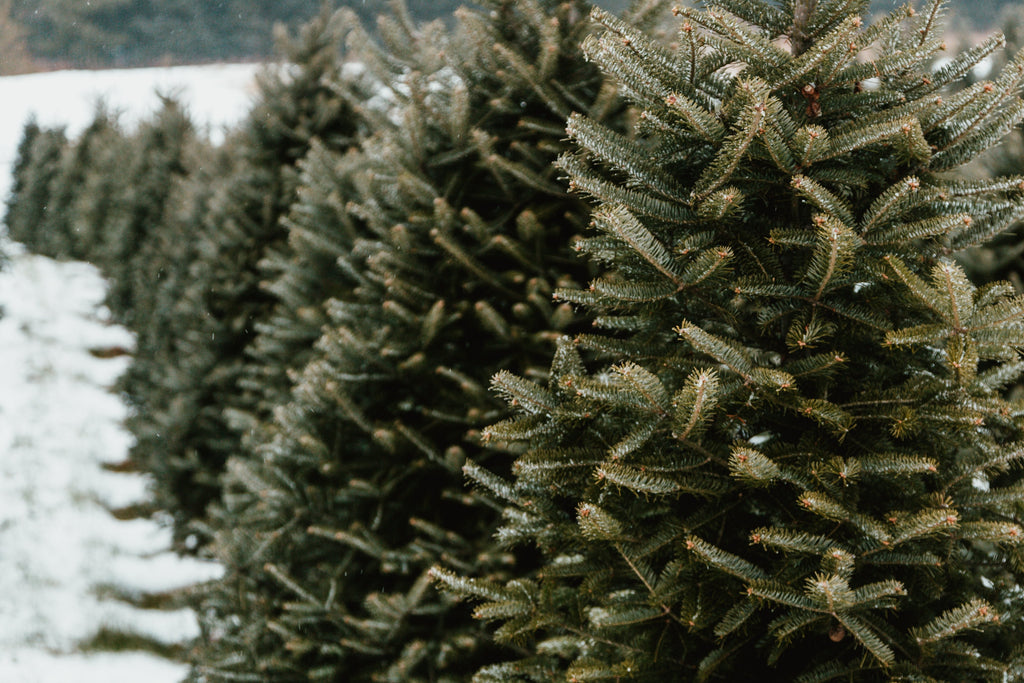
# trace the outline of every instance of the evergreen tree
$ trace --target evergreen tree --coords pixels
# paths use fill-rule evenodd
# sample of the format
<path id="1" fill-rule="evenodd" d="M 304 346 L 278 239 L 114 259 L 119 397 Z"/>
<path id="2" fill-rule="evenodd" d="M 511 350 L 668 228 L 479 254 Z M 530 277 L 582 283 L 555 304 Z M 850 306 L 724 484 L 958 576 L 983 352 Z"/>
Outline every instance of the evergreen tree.
<path id="1" fill-rule="evenodd" d="M 199 143 L 190 122 L 176 102 L 164 97 L 163 106 L 153 119 L 142 123 L 134 133 L 125 133 L 115 117 L 100 104 L 92 121 L 78 137 L 69 140 L 62 129 L 41 130 L 32 120 L 25 127 L 13 171 L 14 180 L 6 218 L 14 237 L 38 253 L 55 258 L 89 260 L 102 269 L 111 282 L 108 300 L 122 323 L 127 323 L 138 307 L 131 300 L 136 290 L 129 281 L 139 265 L 139 252 L 149 235 L 160 229 L 169 194 L 176 181 L 188 172 L 181 161 L 189 146 Z M 124 169 L 135 182 L 123 183 Z"/>
<path id="2" fill-rule="evenodd" d="M 164 190 L 166 207 L 159 225 L 149 235 L 133 259 L 135 267 L 123 273 L 126 289 L 132 293 L 132 329 L 135 335 L 135 347 L 130 366 L 118 381 L 118 387 L 133 410 L 126 424 L 136 440 L 131 452 L 134 465 L 151 467 L 158 478 L 170 469 L 172 476 L 181 470 L 173 460 L 166 463 L 143 457 L 146 448 L 151 456 L 166 456 L 168 445 L 177 445 L 181 436 L 197 418 L 190 399 L 198 382 L 194 369 L 212 361 L 209 351 L 187 347 L 185 334 L 196 327 L 195 308 L 186 296 L 193 285 L 189 266 L 199 259 L 205 218 L 219 182 L 230 174 L 234 166 L 229 151 L 202 144 L 189 144 L 183 151 L 181 161 L 187 171 Z M 183 510 L 191 510 L 192 492 L 173 487 L 174 481 L 156 479 L 154 486 L 156 507 L 171 512 L 177 519 L 176 537 L 184 539 L 189 529 Z M 93 175 L 94 201 L 77 213 L 84 219 L 102 220 L 105 206 L 103 191 L 114 173 Z M 179 458 L 194 470 L 204 471 L 193 450 L 181 453 Z M 209 487 L 215 485 L 216 470 L 206 481 Z"/>
<path id="3" fill-rule="evenodd" d="M 165 267 L 185 269 L 167 276 L 169 291 L 156 297 L 174 308 L 171 345 L 162 342 L 161 362 L 148 366 L 155 376 L 139 380 L 153 389 L 138 397 L 140 407 L 130 425 L 136 438 L 131 457 L 154 476 L 157 506 L 172 513 L 178 540 L 198 530 L 208 504 L 221 495 L 218 479 L 228 456 L 240 449 L 240 436 L 225 419 L 225 409 L 245 410 L 254 399 L 253 391 L 239 390 L 238 380 L 247 362 L 243 352 L 256 334 L 256 323 L 268 314 L 273 301 L 261 288 L 260 260 L 285 240 L 279 221 L 294 199 L 298 178 L 296 165 L 316 138 L 344 148 L 354 135 L 357 122 L 344 98 L 333 90 L 340 78 L 339 44 L 343 27 L 341 17 L 325 11 L 293 39 L 282 38 L 281 52 L 287 64 L 268 67 L 259 79 L 259 97 L 246 120 L 225 145 L 218 175 L 208 176 L 211 186 L 199 200 L 198 227 L 177 235 L 173 229 L 159 238 L 168 245 L 190 236 L 191 246 L 183 247 L 182 259 Z M 159 326 L 170 323 L 164 316 Z"/>
<path id="4" fill-rule="evenodd" d="M 27 211 L 26 203 L 27 191 L 29 184 L 28 170 L 32 162 L 32 152 L 34 144 L 43 129 L 39 126 L 34 117 L 25 122 L 16 152 L 14 162 L 11 167 L 11 187 L 8 195 L 5 199 L 4 223 L 10 232 L 11 224 L 19 222 L 16 216 Z"/>
<path id="5" fill-rule="evenodd" d="M 569 236 L 582 229 L 588 209 L 559 185 L 551 161 L 564 148 L 563 119 L 576 108 L 619 128 L 625 110 L 577 48 L 588 27 L 583 2 L 493 0 L 481 11 L 462 11 L 451 35 L 438 24 L 416 27 L 402 10 L 378 24 L 386 48 L 365 47 L 355 55 L 380 82 L 394 82 L 389 109 L 375 113 L 373 101 L 363 105 L 376 130 L 354 152 L 317 145 L 303 163 L 304 183 L 286 222 L 294 254 L 273 264 L 282 273 L 270 288 L 281 300 L 252 348 L 271 373 L 286 352 L 309 360 L 291 374 L 296 385 L 266 425 L 256 425 L 251 451 L 229 461 L 214 551 L 229 571 L 204 603 L 205 630 L 198 674 L 210 680 L 457 681 L 497 656 L 487 635 L 429 583 L 428 570 L 438 560 L 481 575 L 510 576 L 512 557 L 495 547 L 496 505 L 488 497 L 464 492 L 460 468 L 468 453 L 479 453 L 479 428 L 503 414 L 502 405 L 486 392 L 487 376 L 509 365 L 526 374 L 542 372 L 559 333 L 575 329 L 570 307 L 550 304 L 552 288 L 584 282 L 590 269 L 569 250 Z M 325 323 L 313 348 L 311 328 Z"/>
<path id="6" fill-rule="evenodd" d="M 123 168 L 132 182 L 121 186 L 116 196 L 117 208 L 99 230 L 101 235 L 91 260 L 102 267 L 108 280 L 107 303 L 119 321 L 133 329 L 140 328 L 135 317 L 148 315 L 147 306 L 136 299 L 150 295 L 156 283 L 148 278 L 140 278 L 138 272 L 149 269 L 153 256 L 150 246 L 164 229 L 173 186 L 188 173 L 184 163 L 184 156 L 193 134 L 192 123 L 179 105 L 171 99 L 164 98 L 161 110 L 153 119 L 142 124 L 129 143 L 130 153 L 103 171 L 104 175 L 115 175 Z M 89 137 L 83 136 L 77 144 L 78 149 L 87 150 Z M 65 226 L 55 224 L 54 233 L 70 232 Z M 77 191 L 79 183 L 69 177 L 66 183 Z M 102 123 L 102 112 L 94 126 Z M 71 206 L 70 197 L 62 206 Z"/>
<path id="7" fill-rule="evenodd" d="M 54 179 L 48 222 L 41 227 L 60 243 L 56 255 L 81 260 L 92 260 L 98 256 L 98 247 L 104 236 L 105 219 L 115 204 L 114 197 L 125 185 L 113 181 L 114 172 L 127 156 L 129 143 L 115 116 L 101 105 L 97 110 L 92 121 L 64 153 L 59 176 Z M 91 214 L 87 207 L 101 209 L 103 218 Z M 96 186 L 93 181 L 102 177 L 110 182 Z M 80 219 L 82 212 L 88 216 Z"/>
<path id="8" fill-rule="evenodd" d="M 53 181 L 59 175 L 61 159 L 68 142 L 64 129 L 42 129 L 33 121 L 29 121 L 24 128 L 13 170 L 14 180 L 10 196 L 7 200 L 4 222 L 12 239 L 25 244 L 30 249 L 46 253 L 47 243 L 42 227 L 47 221 Z"/>
<path id="9" fill-rule="evenodd" d="M 140 141 L 139 137 L 128 134 L 110 113 L 100 107 L 94 119 L 75 143 L 73 151 L 69 153 L 59 185 L 65 197 L 61 220 L 47 229 L 67 231 L 72 257 L 94 263 L 106 272 L 109 266 L 120 267 L 117 263 L 102 262 L 111 227 L 120 220 L 118 214 L 127 208 L 126 196 L 143 199 L 142 195 L 132 192 L 131 186 L 120 180 L 125 161 L 134 158 L 133 143 Z M 156 228 L 147 225 L 143 230 Z M 159 188 L 161 195 L 166 188 Z M 167 106 L 177 106 L 169 102 Z"/>
<path id="10" fill-rule="evenodd" d="M 214 176 L 230 170 L 207 142 L 196 135 L 187 116 L 176 102 L 165 97 L 160 111 L 130 134 L 122 130 L 115 118 L 101 107 L 90 125 L 76 139 L 69 141 L 62 130 L 42 130 L 32 122 L 26 127 L 14 171 L 14 182 L 6 219 L 13 239 L 25 243 L 30 250 L 50 257 L 85 259 L 98 267 L 110 283 L 106 300 L 116 321 L 135 332 L 137 343 L 128 372 L 117 384 L 133 412 L 127 423 L 137 440 L 133 448 L 136 464 L 157 475 L 154 486 L 160 506 L 179 517 L 186 505 L 174 499 L 174 478 L 162 476 L 173 463 L 162 464 L 160 444 L 172 441 L 179 426 L 168 414 L 185 421 L 179 397 L 198 382 L 189 364 L 161 352 L 178 346 L 180 333 L 194 326 L 195 312 L 180 301 L 191 264 L 198 258 L 196 248 L 202 216 L 195 208 L 206 207 Z"/>
<path id="11" fill-rule="evenodd" d="M 438 567 L 433 574 L 453 592 L 478 598 L 477 617 L 500 622 L 499 639 L 528 644 L 528 657 L 482 669 L 475 681 L 721 680 L 1002 681 L 1021 678 L 1022 490 L 1022 407 L 1005 393 L 1020 376 L 1024 302 L 1005 282 L 975 286 L 951 258 L 997 234 L 1024 213 L 1024 177 L 961 180 L 951 173 L 996 142 L 1021 119 L 1024 55 L 1016 55 L 996 78 L 953 93 L 946 88 L 1002 42 L 997 35 L 935 69 L 927 67 L 942 48 L 943 0 L 900 10 L 867 25 L 864 0 L 721 0 L 703 10 L 678 9 L 678 46 L 667 50 L 625 23 L 597 12 L 604 33 L 585 42 L 585 52 L 611 74 L 641 111 L 632 140 L 583 115 L 570 116 L 567 131 L 579 149 L 559 159 L 574 188 L 594 198 L 593 233 L 576 244 L 602 271 L 586 289 L 561 288 L 555 299 L 584 307 L 599 331 L 561 340 L 545 381 L 501 371 L 492 382 L 519 413 L 486 429 L 485 438 L 517 455 L 510 479 L 468 465 L 465 472 L 508 505 L 500 537 L 510 544 L 534 543 L 544 557 L 541 570 L 501 584 Z"/>

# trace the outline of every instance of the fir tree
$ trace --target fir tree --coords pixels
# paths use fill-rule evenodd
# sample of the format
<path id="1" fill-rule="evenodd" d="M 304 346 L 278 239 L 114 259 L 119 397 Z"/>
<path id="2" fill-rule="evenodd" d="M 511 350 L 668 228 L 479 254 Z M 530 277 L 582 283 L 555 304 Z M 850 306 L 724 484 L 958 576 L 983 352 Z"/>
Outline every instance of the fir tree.
<path id="1" fill-rule="evenodd" d="M 254 325 L 257 333 L 246 353 L 249 361 L 243 369 L 239 382 L 259 397 L 247 412 L 235 410 L 229 416 L 243 437 L 272 418 L 272 408 L 287 402 L 295 373 L 306 365 L 314 351 L 314 344 L 327 322 L 324 302 L 349 290 L 348 283 L 337 276 L 337 260 L 350 250 L 355 220 L 345 209 L 345 203 L 353 196 L 352 179 L 365 160 L 356 150 L 340 150 L 314 139 L 309 154 L 297 164 L 301 172 L 296 200 L 282 220 L 282 230 L 287 233 L 287 245 L 265 255 L 259 264 L 265 290 L 275 302 L 271 313 Z"/>
<path id="2" fill-rule="evenodd" d="M 116 175 L 123 168 L 132 182 L 119 186 L 116 196 L 117 210 L 105 215 L 106 220 L 99 230 L 101 234 L 90 260 L 102 267 L 109 283 L 106 302 L 120 322 L 136 330 L 142 326 L 134 319 L 148 314 L 150 309 L 138 298 L 149 296 L 158 284 L 152 279 L 138 275 L 153 265 L 152 245 L 164 230 L 173 188 L 188 172 L 184 164 L 184 156 L 193 136 L 192 123 L 180 106 L 170 98 L 163 98 L 162 107 L 154 118 L 142 124 L 129 142 L 129 153 L 120 159 L 107 159 L 112 164 L 100 171 L 104 176 Z M 90 136 L 83 136 L 75 147 L 87 153 Z M 65 225 L 54 222 L 54 233 L 71 232 Z M 91 128 L 102 126 L 104 116 L 101 111 Z M 70 208 L 74 194 L 72 190 L 68 199 L 59 206 Z M 79 185 L 69 176 L 66 180 L 68 186 Z M 102 201 L 101 195 L 89 199 Z"/>
<path id="3" fill-rule="evenodd" d="M 191 529 L 186 512 L 201 507 L 193 502 L 216 484 L 216 466 L 204 478 L 206 463 L 197 459 L 197 448 L 174 453 L 179 458 L 170 458 L 168 449 L 178 445 L 198 418 L 192 398 L 198 382 L 195 367 L 210 367 L 214 357 L 206 348 L 189 346 L 189 332 L 197 327 L 194 302 L 185 295 L 194 289 L 190 266 L 200 258 L 204 221 L 219 183 L 235 168 L 229 150 L 195 143 L 183 150 L 182 162 L 187 172 L 165 189 L 166 207 L 159 226 L 150 233 L 133 260 L 137 266 L 123 274 L 132 293 L 132 329 L 136 337 L 131 363 L 117 385 L 133 411 L 125 424 L 136 439 L 131 452 L 132 463 L 155 475 L 153 504 L 177 518 L 176 538 L 183 539 Z M 75 213 L 83 220 L 104 221 L 107 209 L 104 193 L 113 173 L 93 174 L 88 204 Z M 176 487 L 181 469 L 197 472 L 203 487 Z"/>
<path id="4" fill-rule="evenodd" d="M 943 49 L 941 0 L 899 10 L 868 26 L 865 1 L 721 0 L 703 10 L 678 9 L 679 43 L 668 50 L 625 23 L 596 12 L 605 32 L 586 41 L 585 52 L 615 78 L 641 111 L 632 140 L 579 113 L 570 117 L 567 130 L 579 149 L 559 159 L 574 189 L 594 198 L 593 233 L 576 244 L 603 272 L 585 289 L 559 289 L 555 300 L 584 307 L 598 331 L 563 339 L 543 382 L 503 371 L 492 382 L 519 413 L 486 429 L 485 438 L 517 455 L 511 480 L 467 466 L 467 474 L 508 504 L 501 536 L 509 544 L 534 543 L 545 559 L 541 570 L 505 583 L 475 579 L 439 567 L 434 575 L 451 590 L 481 600 L 476 616 L 501 623 L 499 639 L 530 644 L 528 657 L 483 669 L 475 681 L 719 680 L 1002 681 L 1021 677 L 1022 489 L 1022 406 L 1006 398 L 1006 388 L 1020 378 L 1024 302 L 1005 282 L 975 286 L 952 257 L 993 237 L 1024 213 L 1024 177 L 963 181 L 951 173 L 996 142 L 1021 119 L 1024 56 L 1016 55 L 996 78 L 955 92 L 948 87 L 1002 42 L 996 35 L 934 70 L 927 65 Z M 603 360 L 587 362 L 580 352 L 598 353 Z"/>
<path id="5" fill-rule="evenodd" d="M 137 269 L 140 250 L 150 235 L 160 231 L 171 188 L 189 171 L 182 165 L 185 152 L 200 141 L 194 134 L 191 123 L 174 99 L 162 98 L 162 109 L 151 119 L 143 122 L 134 133 L 125 132 L 116 118 L 101 103 L 90 123 L 77 138 L 69 140 L 62 129 L 42 130 L 31 120 L 25 127 L 13 171 L 14 183 L 8 203 L 7 221 L 13 228 L 13 235 L 36 252 L 54 258 L 87 260 L 101 268 L 112 283 L 107 303 L 113 307 L 121 323 L 127 323 L 138 307 L 131 299 L 136 291 L 129 275 Z M 134 183 L 121 182 L 126 169 Z"/>
<path id="6" fill-rule="evenodd" d="M 75 142 L 73 149 L 67 154 L 61 176 L 57 181 L 59 189 L 53 200 L 57 206 L 54 213 L 60 217 L 45 229 L 65 234 L 69 257 L 92 262 L 100 255 L 100 247 L 106 234 L 105 228 L 112 223 L 114 213 L 124 205 L 120 199 L 121 193 L 126 189 L 124 183 L 118 182 L 116 169 L 130 156 L 130 140 L 113 114 L 100 105 L 92 121 Z"/>
<path id="7" fill-rule="evenodd" d="M 318 145 L 302 164 L 305 182 L 286 222 L 295 253 L 273 265 L 282 271 L 270 288 L 281 300 L 253 348 L 266 358 L 281 358 L 281 348 L 309 361 L 292 374 L 295 386 L 267 424 L 256 426 L 252 452 L 230 460 L 215 550 L 229 572 L 203 604 L 206 630 L 198 673 L 214 681 L 253 676 L 270 680 L 459 681 L 496 656 L 486 634 L 431 585 L 427 570 L 439 560 L 473 573 L 508 576 L 512 557 L 496 548 L 491 536 L 497 524 L 493 500 L 464 492 L 460 468 L 468 453 L 479 452 L 479 428 L 503 414 L 502 404 L 486 392 L 487 377 L 497 368 L 512 366 L 525 373 L 543 372 L 558 333 L 574 329 L 570 307 L 550 304 L 552 288 L 584 282 L 589 267 L 572 256 L 568 237 L 581 229 L 588 208 L 561 188 L 551 163 L 564 145 L 563 121 L 570 111 L 581 108 L 619 128 L 623 107 L 577 50 L 587 26 L 584 3 L 495 1 L 483 11 L 462 11 L 452 35 L 436 24 L 416 27 L 402 11 L 378 24 L 385 48 L 366 46 L 355 55 L 380 82 L 394 82 L 389 110 L 375 114 L 372 101 L 362 108 L 377 128 L 353 153 Z M 312 348 L 311 325 L 326 324 Z"/>
<path id="8" fill-rule="evenodd" d="M 15 232 L 27 233 L 27 229 L 18 225 L 26 223 L 24 218 L 19 218 L 19 214 L 23 216 L 27 213 L 27 192 L 29 185 L 29 169 L 32 164 L 32 153 L 35 142 L 43 130 L 32 116 L 24 125 L 11 169 L 11 187 L 8 195 L 5 199 L 4 216 L 4 222 L 10 235 L 12 225 L 20 227 L 13 228 Z"/>
<path id="9" fill-rule="evenodd" d="M 102 108 L 81 137 L 69 142 L 61 131 L 42 130 L 31 122 L 23 134 L 7 216 L 14 238 L 46 256 L 85 258 L 100 267 L 110 283 L 107 301 L 119 323 L 128 325 L 138 338 L 131 366 L 118 385 L 133 410 L 127 424 L 136 439 L 130 455 L 137 467 L 154 475 L 155 505 L 173 515 L 177 540 L 202 529 L 201 520 L 208 502 L 219 497 L 219 477 L 228 454 L 241 450 L 240 437 L 225 417 L 225 409 L 249 409 L 263 385 L 239 382 L 249 364 L 242 352 L 256 334 L 256 323 L 268 314 L 272 299 L 262 291 L 259 261 L 285 243 L 279 220 L 292 203 L 298 180 L 297 163 L 315 141 L 340 148 L 349 145 L 358 122 L 351 104 L 358 96 L 344 91 L 339 50 L 345 21 L 325 9 L 295 40 L 281 36 L 283 64 L 269 66 L 260 77 L 257 103 L 246 120 L 217 151 L 198 135 L 177 102 L 165 97 L 161 111 L 129 135 Z"/>
<path id="10" fill-rule="evenodd" d="M 135 372 L 135 381 L 152 388 L 139 395 L 140 407 L 131 425 L 136 441 L 131 457 L 154 476 L 157 505 L 174 516 L 179 541 L 191 533 L 204 533 L 202 521 L 208 504 L 220 496 L 219 476 L 229 455 L 240 450 L 240 437 L 225 417 L 225 409 L 247 409 L 255 399 L 254 391 L 238 385 L 247 362 L 244 351 L 256 334 L 256 323 L 267 315 L 274 301 L 261 288 L 260 260 L 285 242 L 280 220 L 294 199 L 298 180 L 297 164 L 315 139 L 343 147 L 348 145 L 358 124 L 344 98 L 333 90 L 340 78 L 339 45 L 344 27 L 341 17 L 325 10 L 294 38 L 281 37 L 282 64 L 269 66 L 259 78 L 259 97 L 247 118 L 224 145 L 216 175 L 205 175 L 211 186 L 193 201 L 195 226 L 178 233 L 179 222 L 171 221 L 159 244 L 177 244 L 182 258 L 166 265 L 167 291 L 155 295 L 174 311 L 170 319 L 162 313 L 156 327 L 143 334 L 161 344 L 160 362 L 145 365 L 155 375 L 148 379 Z M 173 339 L 159 339 L 170 328 Z"/>
<path id="11" fill-rule="evenodd" d="M 45 253 L 49 251 L 47 240 L 42 226 L 48 221 L 48 210 L 54 179 L 59 175 L 61 159 L 68 144 L 67 137 L 63 129 L 42 129 L 33 121 L 29 121 L 24 128 L 13 170 L 14 180 L 10 196 L 7 200 L 4 222 L 12 239 L 23 243 L 30 249 Z"/>

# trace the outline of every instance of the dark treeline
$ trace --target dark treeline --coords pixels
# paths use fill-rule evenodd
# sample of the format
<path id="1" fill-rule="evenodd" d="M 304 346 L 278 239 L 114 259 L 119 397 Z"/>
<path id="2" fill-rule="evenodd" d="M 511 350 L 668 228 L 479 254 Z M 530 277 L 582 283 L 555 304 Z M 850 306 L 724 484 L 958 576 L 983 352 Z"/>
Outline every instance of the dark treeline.
<path id="1" fill-rule="evenodd" d="M 22 24 L 27 34 L 27 41 L 33 57 L 55 63 L 94 67 L 143 65 L 161 62 L 175 63 L 232 59 L 261 59 L 273 53 L 273 25 L 280 23 L 293 30 L 307 21 L 318 12 L 323 0 L 97 0 L 87 3 L 76 0 L 13 0 L 12 17 Z M 410 4 L 411 9 L 424 18 L 447 16 L 460 4 L 457 0 L 422 0 Z M 343 2 L 366 19 L 374 17 L 384 8 L 385 0 Z"/>
<path id="2" fill-rule="evenodd" d="M 53 64 L 92 67 L 127 66 L 265 58 L 273 53 L 273 27 L 279 23 L 293 31 L 314 16 L 324 0 L 97 0 L 87 3 L 76 0 L 12 0 L 11 18 L 19 24 L 31 54 L 36 59 Z M 415 21 L 441 19 L 449 22 L 455 8 L 468 3 L 463 0 L 411 0 L 406 4 Z M 387 11 L 390 0 L 346 0 L 327 3 L 333 7 L 348 7 L 373 29 L 377 15 Z M 620 11 L 628 4 L 627 0 L 606 0 L 596 4 L 613 11 Z"/>
<path id="3" fill-rule="evenodd" d="M 22 36 L 33 59 L 43 63 L 84 67 L 135 66 L 163 63 L 183 63 L 243 59 L 263 59 L 273 52 L 272 27 L 278 23 L 294 30 L 317 13 L 323 0 L 97 0 L 87 3 L 76 0 L 11 0 L 11 17 L 18 29 L 0 27 L 0 34 Z M 1011 0 L 973 0 L 969 11 L 957 18 L 960 28 L 986 29 L 996 25 L 1003 7 L 1014 4 Z M 407 3 L 411 15 L 417 22 L 441 18 L 449 21 L 453 10 L 466 2 L 462 0 L 411 0 Z M 389 0 L 345 0 L 331 3 L 332 7 L 349 7 L 371 28 L 380 13 L 388 10 Z M 628 4 L 628 0 L 600 0 L 595 5 L 620 13 Z M 873 0 L 871 7 L 874 12 L 888 11 L 902 3 L 895 0 Z"/>

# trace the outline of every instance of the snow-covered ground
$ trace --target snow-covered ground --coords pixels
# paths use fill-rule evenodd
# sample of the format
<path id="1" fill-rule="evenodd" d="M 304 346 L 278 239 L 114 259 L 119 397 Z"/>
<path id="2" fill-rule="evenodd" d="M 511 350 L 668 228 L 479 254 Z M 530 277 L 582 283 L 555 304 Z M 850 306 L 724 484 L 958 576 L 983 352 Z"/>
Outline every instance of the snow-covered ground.
<path id="1" fill-rule="evenodd" d="M 0 249 L 13 257 L 0 272 L 0 511 L 0 681 L 14 683 L 107 683 L 126 682 L 169 683 L 183 679 L 185 666 L 142 653 L 82 654 L 75 646 L 102 628 L 129 630 L 169 643 L 184 641 L 198 632 L 194 616 L 189 611 L 144 611 L 105 597 L 99 587 L 114 585 L 130 591 L 158 591 L 174 589 L 217 576 L 220 568 L 168 554 L 170 531 L 152 520 L 116 521 L 107 510 L 147 500 L 147 482 L 143 476 L 105 471 L 100 465 L 123 461 L 131 438 L 120 426 L 126 409 L 108 388 L 129 362 L 125 356 L 101 359 L 89 353 L 90 349 L 133 345 L 129 332 L 109 323 L 102 302 L 105 284 L 95 269 L 85 264 L 56 262 L 27 254 L 0 234 Z M 178 95 L 198 123 L 216 131 L 244 116 L 253 89 L 253 64 L 91 72 L 59 72 L 0 79 L 0 198 L 6 198 L 10 183 L 9 172 L 25 120 L 32 112 L 42 125 L 66 125 L 71 136 L 89 123 L 98 97 L 123 114 L 125 124 L 140 119 L 157 107 L 156 91 Z"/>

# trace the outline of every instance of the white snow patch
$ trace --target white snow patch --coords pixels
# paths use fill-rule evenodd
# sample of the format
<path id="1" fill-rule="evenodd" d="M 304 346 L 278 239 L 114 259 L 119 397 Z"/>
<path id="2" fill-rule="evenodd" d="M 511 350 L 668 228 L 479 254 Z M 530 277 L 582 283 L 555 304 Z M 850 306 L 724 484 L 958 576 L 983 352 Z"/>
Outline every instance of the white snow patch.
<path id="1" fill-rule="evenodd" d="M 40 650 L 21 650 L 16 652 L 0 652 L 0 675 L 6 681 L 21 683 L 110 683 L 114 681 L 145 681 L 149 683 L 176 682 L 182 679 L 182 667 L 155 656 L 134 653 L 120 654 L 67 655 L 59 658 Z"/>
<path id="2" fill-rule="evenodd" d="M 29 254 L 0 235 L 0 250 L 12 256 L 0 273 L 0 499 L 0 603 L 0 680 L 22 683 L 140 681 L 173 683 L 185 677 L 185 666 L 142 653 L 78 653 L 75 646 L 104 627 L 127 629 L 171 644 L 194 637 L 199 632 L 194 614 L 187 610 L 162 612 L 144 611 L 102 596 L 101 586 L 113 586 L 131 592 L 171 590 L 215 578 L 223 571 L 215 564 L 180 558 L 166 551 L 171 541 L 168 527 L 149 520 L 117 521 L 106 509 L 147 500 L 149 481 L 143 476 L 106 472 L 100 465 L 122 461 L 133 441 L 122 425 L 127 409 L 109 388 L 127 367 L 128 358 L 99 359 L 87 353 L 90 348 L 134 345 L 130 332 L 110 324 L 110 312 L 101 305 L 106 286 L 95 267 L 80 263 L 59 263 Z M 68 71 L 0 78 L 0 200 L 5 200 L 11 183 L 10 173 L 25 122 L 33 114 L 42 126 L 66 126 L 69 136 L 77 135 L 92 119 L 100 98 L 130 126 L 160 108 L 157 92 L 176 96 L 188 109 L 194 121 L 216 137 L 222 128 L 240 119 L 250 106 L 258 64 L 107 71 Z"/>
<path id="3" fill-rule="evenodd" d="M 748 441 L 751 445 L 758 446 L 770 441 L 773 435 L 771 431 L 765 431 L 750 437 Z"/>
<path id="4" fill-rule="evenodd" d="M 977 80 L 982 80 L 987 78 L 992 75 L 993 67 L 993 61 L 991 57 L 986 57 L 977 64 L 971 69 L 971 75 Z"/>
<path id="5" fill-rule="evenodd" d="M 126 367 L 126 358 L 99 359 L 87 353 L 91 347 L 132 346 L 131 334 L 98 318 L 97 309 L 104 292 L 104 283 L 94 267 L 80 263 L 59 263 L 3 245 L 15 254 L 0 275 L 0 409 L 0 584 L 9 588 L 0 592 L 0 681 L 181 680 L 185 667 L 142 655 L 75 655 L 75 645 L 104 626 L 129 629 L 170 643 L 197 636 L 196 617 L 188 610 L 164 612 L 144 611 L 98 596 L 96 586 L 115 585 L 129 591 L 164 591 L 215 578 L 221 570 L 216 565 L 180 558 L 168 552 L 170 530 L 149 520 L 116 521 L 105 508 L 146 500 L 147 482 L 143 476 L 106 472 L 101 464 L 122 461 L 131 442 L 121 425 L 127 410 L 108 387 Z"/>

